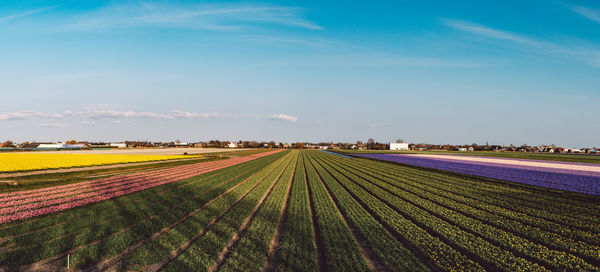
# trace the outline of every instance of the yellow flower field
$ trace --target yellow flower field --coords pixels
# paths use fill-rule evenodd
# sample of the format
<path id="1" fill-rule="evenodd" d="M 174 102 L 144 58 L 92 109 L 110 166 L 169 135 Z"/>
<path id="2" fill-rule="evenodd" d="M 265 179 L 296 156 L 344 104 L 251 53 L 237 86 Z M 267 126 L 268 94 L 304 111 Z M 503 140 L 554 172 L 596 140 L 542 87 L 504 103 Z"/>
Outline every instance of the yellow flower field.
<path id="1" fill-rule="evenodd" d="M 47 169 L 65 168 L 87 166 L 105 165 L 109 164 L 126 163 L 152 161 L 167 160 L 185 158 L 190 158 L 190 156 L 176 155 L 125 155 L 91 154 L 46 154 L 24 153 L 0 153 L 0 172 L 10 172 Z"/>

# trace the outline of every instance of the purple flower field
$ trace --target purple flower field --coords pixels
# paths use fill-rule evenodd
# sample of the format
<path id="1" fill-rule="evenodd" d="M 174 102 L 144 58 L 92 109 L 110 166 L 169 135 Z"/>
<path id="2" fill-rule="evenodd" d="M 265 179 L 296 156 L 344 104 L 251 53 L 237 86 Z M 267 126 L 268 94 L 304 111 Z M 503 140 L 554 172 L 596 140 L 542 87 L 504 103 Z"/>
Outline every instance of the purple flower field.
<path id="1" fill-rule="evenodd" d="M 600 196 L 600 174 L 592 172 L 578 171 L 559 169 L 554 169 L 539 167 L 517 166 L 484 162 L 473 162 L 455 161 L 450 158 L 446 159 L 418 157 L 394 154 L 354 154 L 357 156 L 382 160 L 392 161 L 400 163 L 466 174 L 515 182 L 525 184 L 568 191 Z"/>

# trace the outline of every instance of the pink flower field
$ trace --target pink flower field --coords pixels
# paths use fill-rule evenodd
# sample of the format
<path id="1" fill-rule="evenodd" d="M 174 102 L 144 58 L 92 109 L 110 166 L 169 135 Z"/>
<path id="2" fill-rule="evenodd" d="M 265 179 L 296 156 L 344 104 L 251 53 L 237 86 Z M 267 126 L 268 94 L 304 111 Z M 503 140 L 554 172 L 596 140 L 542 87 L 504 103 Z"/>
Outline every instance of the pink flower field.
<path id="1" fill-rule="evenodd" d="M 189 178 L 273 154 L 281 150 L 262 152 L 262 153 L 216 161 L 204 162 L 158 170 L 120 176 L 40 189 L 18 192 L 0 194 L 0 224 L 28 218 L 57 212 L 90 204 L 140 191 Z"/>

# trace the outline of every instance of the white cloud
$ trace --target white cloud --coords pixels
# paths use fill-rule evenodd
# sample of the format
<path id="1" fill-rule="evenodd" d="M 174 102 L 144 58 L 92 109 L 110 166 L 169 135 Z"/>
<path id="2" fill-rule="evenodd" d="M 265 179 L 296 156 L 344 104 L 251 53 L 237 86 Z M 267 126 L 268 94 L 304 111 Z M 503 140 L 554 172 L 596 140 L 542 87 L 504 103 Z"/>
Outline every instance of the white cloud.
<path id="1" fill-rule="evenodd" d="M 20 18 L 24 17 L 38 13 L 51 9 L 55 8 L 57 6 L 50 6 L 52 7 L 48 7 L 37 9 L 25 11 L 20 13 L 7 16 L 3 17 L 0 17 L 0 23 L 8 22 L 9 21 Z"/>
<path id="2" fill-rule="evenodd" d="M 588 7 L 576 6 L 572 6 L 572 11 L 586 18 L 596 22 L 600 24 L 600 10 L 587 8 Z"/>
<path id="3" fill-rule="evenodd" d="M 377 67 L 423 67 L 446 68 L 467 68 L 480 67 L 481 64 L 465 60 L 460 60 L 444 58 L 424 57 L 410 57 L 390 55 L 368 54 L 346 54 L 344 55 L 321 55 L 298 57 L 290 57 L 268 62 L 258 63 L 257 66 L 290 66 L 329 67 L 349 67 L 351 66 L 364 68 Z"/>
<path id="4" fill-rule="evenodd" d="M 490 39 L 499 42 L 506 42 L 510 45 L 517 46 L 518 50 L 524 51 L 535 54 L 540 54 L 544 55 L 573 58 L 594 67 L 600 67 L 600 51 L 596 48 L 586 48 L 579 46 L 572 46 L 564 45 L 539 39 L 536 39 L 517 34 L 488 27 L 483 25 L 457 20 L 442 19 L 442 22 L 446 25 L 457 30 L 481 37 Z"/>
<path id="5" fill-rule="evenodd" d="M 82 121 L 81 124 L 84 125 L 94 125 L 98 123 L 95 121 Z"/>
<path id="6" fill-rule="evenodd" d="M 40 124 L 40 126 L 44 127 L 48 127 L 61 128 L 68 127 L 69 125 L 65 123 L 43 123 L 45 124 Z"/>
<path id="7" fill-rule="evenodd" d="M 32 110 L 25 110 L 21 111 L 15 112 L 10 112 L 0 113 L 0 121 L 3 120 L 25 120 L 30 119 L 35 117 L 38 118 L 42 118 L 59 119 L 63 118 L 63 116 L 59 114 L 49 114 L 36 111 Z"/>
<path id="8" fill-rule="evenodd" d="M 392 123 L 390 122 L 382 122 L 380 123 L 371 123 L 367 125 L 370 127 L 376 127 L 385 126 L 392 125 Z"/>
<path id="9" fill-rule="evenodd" d="M 323 28 L 309 20 L 303 18 L 303 9 L 298 8 L 246 3 L 236 4 L 189 4 L 157 3 L 139 3 L 135 4 L 115 4 L 78 16 L 71 22 L 65 25 L 59 26 L 59 30 L 79 30 L 83 31 L 138 27 L 163 27 L 199 29 L 223 31 L 230 31 L 242 29 L 249 26 L 257 28 L 269 24 L 291 26 L 300 28 L 318 30 Z"/>
<path id="10" fill-rule="evenodd" d="M 91 109 L 85 109 L 82 111 L 75 111 L 67 110 L 60 114 L 57 113 L 51 114 L 30 110 L 26 110 L 15 112 L 0 113 L 0 121 L 5 120 L 25 120 L 33 118 L 44 118 L 61 119 L 67 117 L 88 117 L 94 119 L 110 119 L 133 118 L 160 119 L 198 119 L 221 118 L 231 117 L 231 115 L 217 112 L 198 113 L 181 111 L 176 109 L 167 114 L 162 114 L 151 112 L 142 112 L 130 110 Z M 83 121 L 82 124 L 87 125 L 91 125 L 97 123 L 94 121 Z"/>
<path id="11" fill-rule="evenodd" d="M 298 118 L 296 117 L 284 114 L 274 114 L 266 117 L 268 118 L 266 119 L 277 120 L 293 123 L 297 122 Z"/>
<path id="12" fill-rule="evenodd" d="M 170 116 L 148 112 L 139 112 L 128 110 L 129 111 L 113 110 L 101 110 L 95 109 L 97 110 L 88 110 L 80 113 L 95 119 L 108 118 L 130 118 L 139 117 L 153 119 L 168 119 Z"/>
<path id="13" fill-rule="evenodd" d="M 177 110 L 177 109 L 172 111 L 171 112 L 169 116 L 172 118 L 186 118 L 184 119 L 198 118 L 202 119 L 215 118 L 230 117 L 230 115 L 216 112 L 202 113 L 194 113 Z"/>
<path id="14" fill-rule="evenodd" d="M 453 28 L 476 35 L 503 40 L 506 40 L 521 43 L 531 44 L 534 45 L 539 43 L 535 41 L 520 35 L 508 32 L 495 29 L 485 26 L 459 20 L 442 19 L 442 22 L 446 25 Z"/>

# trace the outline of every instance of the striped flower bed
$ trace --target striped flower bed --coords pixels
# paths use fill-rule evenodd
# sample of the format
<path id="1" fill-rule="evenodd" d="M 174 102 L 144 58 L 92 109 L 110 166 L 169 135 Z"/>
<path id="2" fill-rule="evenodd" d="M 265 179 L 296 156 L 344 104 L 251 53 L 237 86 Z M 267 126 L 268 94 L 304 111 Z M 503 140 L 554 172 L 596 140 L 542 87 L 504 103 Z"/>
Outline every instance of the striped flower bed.
<path id="1" fill-rule="evenodd" d="M 90 181 L 27 191 L 0 194 L 0 224 L 56 212 L 86 205 L 166 184 L 185 179 L 245 162 L 279 152 L 279 150 L 278 150 L 218 161 L 204 162 L 165 169 L 145 172 Z"/>
<path id="2" fill-rule="evenodd" d="M 423 156 L 417 156 L 393 154 L 355 154 L 355 156 L 392 161 L 412 165 L 472 175 L 509 181 L 542 187 L 562 190 L 600 196 L 600 173 L 596 172 L 531 166 L 521 165 L 509 165 L 500 163 L 456 160 L 449 156 L 446 158 L 430 158 Z"/>

